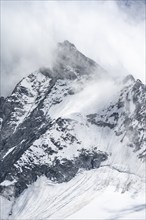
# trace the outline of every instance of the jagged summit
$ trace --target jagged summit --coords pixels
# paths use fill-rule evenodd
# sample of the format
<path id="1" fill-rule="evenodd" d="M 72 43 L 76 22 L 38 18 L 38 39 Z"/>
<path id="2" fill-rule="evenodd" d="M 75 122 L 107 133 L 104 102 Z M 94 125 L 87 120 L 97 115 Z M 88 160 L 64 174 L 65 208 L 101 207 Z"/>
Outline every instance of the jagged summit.
<path id="1" fill-rule="evenodd" d="M 131 82 L 135 82 L 135 79 L 133 75 L 130 74 L 128 75 L 123 79 L 123 83 Z"/>
<path id="2" fill-rule="evenodd" d="M 76 49 L 75 45 L 67 40 L 66 40 L 62 42 L 60 42 L 58 43 L 58 47 L 62 47 L 72 49 Z"/>
<path id="3" fill-rule="evenodd" d="M 63 41 L 65 42 L 59 43 L 58 42 L 58 46 L 55 52 L 54 58 L 54 62 L 52 68 L 53 69 L 45 68 L 47 67 L 40 68 L 40 71 L 45 75 L 46 75 L 58 78 L 74 79 L 78 77 L 78 76 L 82 76 L 85 75 L 90 76 L 94 74 L 96 74 L 99 78 L 104 76 L 108 77 L 108 73 L 98 64 L 94 61 L 87 57 L 79 51 L 77 49 L 74 44 L 71 43 L 67 40 Z"/>

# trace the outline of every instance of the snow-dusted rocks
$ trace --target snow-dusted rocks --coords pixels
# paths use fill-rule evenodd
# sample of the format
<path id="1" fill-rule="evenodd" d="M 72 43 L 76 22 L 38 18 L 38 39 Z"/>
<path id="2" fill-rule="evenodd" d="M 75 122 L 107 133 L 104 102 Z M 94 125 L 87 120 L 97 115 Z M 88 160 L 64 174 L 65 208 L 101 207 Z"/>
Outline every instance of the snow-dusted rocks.
<path id="1" fill-rule="evenodd" d="M 131 75 L 126 77 L 123 81 L 118 82 L 111 78 L 105 70 L 93 61 L 85 56 L 77 50 L 75 46 L 67 41 L 58 45 L 58 49 L 55 53 L 55 60 L 52 69 L 44 67 L 21 80 L 16 87 L 10 96 L 6 98 L 0 97 L 0 125 L 1 129 L 0 152 L 0 188 L 1 196 L 9 199 L 18 197 L 22 198 L 23 192 L 41 176 L 46 176 L 48 180 L 56 183 L 65 184 L 64 182 L 72 181 L 81 170 L 87 170 L 89 176 L 97 172 L 100 180 L 104 175 L 106 187 L 113 181 L 118 185 L 116 181 L 117 174 L 125 180 L 120 182 L 120 186 L 123 191 L 130 190 L 140 184 L 144 179 L 146 134 L 146 88 L 141 81 L 134 79 Z M 16 213 L 17 202 L 14 208 L 14 215 L 11 213 L 14 219 L 21 216 L 23 212 Z M 97 187 L 103 184 L 97 178 Z M 107 173 L 111 171 L 111 180 Z M 92 168 L 96 171 L 91 172 Z M 12 184 L 3 184 L 7 182 Z M 101 174 L 101 170 L 105 175 Z"/>

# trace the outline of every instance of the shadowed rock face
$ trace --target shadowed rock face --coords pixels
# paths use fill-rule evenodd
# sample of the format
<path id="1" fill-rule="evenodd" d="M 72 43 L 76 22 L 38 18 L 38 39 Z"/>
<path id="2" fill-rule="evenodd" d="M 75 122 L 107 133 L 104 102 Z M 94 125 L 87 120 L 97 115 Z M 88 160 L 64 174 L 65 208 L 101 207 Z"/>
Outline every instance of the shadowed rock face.
<path id="1" fill-rule="evenodd" d="M 69 115 L 65 118 L 59 114 L 66 105 L 67 99 L 71 100 L 82 89 L 73 89 L 79 85 L 82 87 L 84 81 L 88 82 L 89 79 L 96 76 L 96 79 L 100 78 L 106 74 L 105 70 L 93 61 L 85 56 L 77 50 L 75 46 L 67 41 L 59 44 L 56 54 L 56 60 L 52 69 L 46 68 L 42 68 L 37 72 L 31 74 L 19 82 L 10 96 L 5 99 L 1 96 L 0 101 L 0 122 L 1 128 L 0 151 L 0 182 L 7 180 L 16 182 L 9 186 L 0 185 L 1 194 L 9 198 L 12 196 L 18 197 L 28 185 L 36 181 L 37 177 L 44 175 L 51 180 L 59 183 L 71 180 L 77 173 L 81 169 L 89 170 L 100 167 L 103 162 L 109 160 L 109 154 L 102 149 L 107 149 L 107 146 L 98 145 L 94 140 L 96 136 L 95 127 L 101 130 L 101 138 L 103 130 L 107 128 L 113 131 L 113 136 L 118 137 L 119 143 L 123 143 L 123 146 L 129 147 L 133 149 L 133 153 L 137 153 L 137 160 L 145 161 L 145 153 L 144 146 L 146 142 L 145 132 L 146 124 L 145 117 L 146 119 L 146 102 L 146 87 L 139 81 L 135 81 L 133 77 L 129 76 L 124 79 L 123 86 L 118 98 L 108 105 L 99 113 L 95 108 L 92 114 L 84 115 L 80 114 L 74 118 Z M 95 132 L 93 136 L 91 131 Z M 131 105 L 134 106 L 131 110 Z"/>
<path id="2" fill-rule="evenodd" d="M 122 134 L 124 134 L 123 138 L 121 140 L 122 143 L 127 137 L 129 139 L 129 143 L 128 146 L 133 148 L 134 151 L 139 151 L 137 150 L 143 149 L 143 150 L 142 154 L 141 152 L 138 157 L 143 158 L 145 161 L 145 151 L 144 147 L 146 143 L 146 138 L 145 134 L 146 128 L 146 119 L 145 121 L 146 115 L 146 86 L 142 84 L 141 80 L 134 81 L 133 76 L 129 76 L 124 79 L 124 83 L 128 80 L 129 82 L 129 80 L 133 82 L 133 86 L 131 88 L 126 86 L 121 92 L 118 102 L 113 105 L 111 105 L 106 109 L 104 110 L 102 114 L 91 114 L 87 116 L 89 122 L 98 126 L 103 127 L 108 127 L 111 129 L 113 129 L 116 135 L 119 136 Z M 119 123 L 120 121 L 121 125 L 119 127 Z M 132 115 L 131 113 L 132 110 Z M 111 121 L 112 118 L 112 123 Z"/>
<path id="3" fill-rule="evenodd" d="M 13 178 L 17 179 L 17 181 L 13 190 L 10 194 L 9 196 L 13 195 L 12 194 L 16 197 L 18 197 L 23 190 L 26 189 L 29 184 L 31 184 L 36 181 L 39 176 L 44 175 L 48 178 L 56 182 L 62 183 L 70 180 L 76 175 L 79 170 L 79 169 L 83 169 L 88 170 L 101 167 L 100 166 L 101 162 L 105 161 L 108 157 L 107 153 L 101 152 L 91 151 L 84 149 L 82 149 L 79 154 L 79 156 L 71 160 L 64 158 L 60 160 L 56 157 L 55 158 L 51 166 L 47 165 L 48 164 L 36 165 L 33 167 L 23 167 L 21 172 L 20 172 L 14 167 L 9 168 L 9 173 L 7 173 L 7 179 L 11 181 L 12 181 L 12 175 L 13 173 Z M 2 187 L 1 185 L 0 189 L 0 193 L 4 193 L 7 188 L 8 187 Z M 11 166 L 8 163 L 7 161 L 7 166 Z"/>

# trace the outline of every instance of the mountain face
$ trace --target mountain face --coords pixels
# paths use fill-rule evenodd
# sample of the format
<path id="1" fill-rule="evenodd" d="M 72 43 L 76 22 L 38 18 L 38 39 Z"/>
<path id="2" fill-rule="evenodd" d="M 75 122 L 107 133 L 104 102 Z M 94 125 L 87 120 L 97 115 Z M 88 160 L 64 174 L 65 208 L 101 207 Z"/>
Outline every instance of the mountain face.
<path id="1" fill-rule="evenodd" d="M 41 68 L 37 71 L 24 78 L 19 82 L 10 96 L 6 98 L 0 97 L 0 128 L 1 132 L 0 149 L 0 192 L 2 196 L 10 200 L 13 198 L 18 198 L 28 186 L 36 182 L 39 177 L 45 176 L 51 181 L 59 183 L 67 182 L 73 179 L 80 170 L 90 170 L 95 169 L 99 170 L 103 168 L 130 175 L 134 175 L 141 179 L 144 179 L 144 173 L 146 154 L 145 145 L 146 147 L 146 86 L 139 80 L 135 80 L 131 74 L 122 80 L 116 81 L 110 77 L 106 71 L 101 66 L 78 51 L 74 45 L 67 41 L 58 44 L 54 63 L 52 68 Z"/>

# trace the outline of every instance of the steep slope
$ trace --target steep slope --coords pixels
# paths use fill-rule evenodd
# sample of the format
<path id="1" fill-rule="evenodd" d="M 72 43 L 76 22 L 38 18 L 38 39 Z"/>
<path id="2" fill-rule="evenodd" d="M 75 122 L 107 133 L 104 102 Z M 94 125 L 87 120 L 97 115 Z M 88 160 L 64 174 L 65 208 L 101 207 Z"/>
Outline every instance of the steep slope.
<path id="1" fill-rule="evenodd" d="M 79 52 L 74 45 L 67 41 L 58 44 L 58 48 L 56 52 L 55 59 L 52 69 L 46 68 L 42 68 L 23 79 L 16 87 L 10 96 L 5 99 L 1 96 L 0 101 L 1 112 L 0 110 L 1 126 L 0 155 L 1 162 L 0 165 L 0 191 L 2 196 L 9 199 L 20 197 L 28 186 L 36 181 L 38 177 L 44 175 L 53 182 L 61 183 L 70 181 L 82 169 L 86 170 L 97 169 L 96 172 L 100 174 L 100 170 L 105 166 L 105 173 L 112 169 L 112 181 L 109 181 L 109 176 L 107 175 L 104 186 L 108 186 L 106 182 L 114 182 L 117 177 L 113 173 L 118 172 L 127 175 L 121 188 L 125 188 L 125 184 L 128 180 L 127 189 L 134 188 L 134 184 L 141 184 L 144 179 L 145 168 L 146 124 L 146 88 L 140 80 L 135 80 L 132 76 L 128 76 L 122 81 L 116 81 L 110 77 L 106 71 L 96 63 Z M 133 175 L 137 179 L 133 184 Z M 20 215 L 14 214 L 15 218 Z"/>

